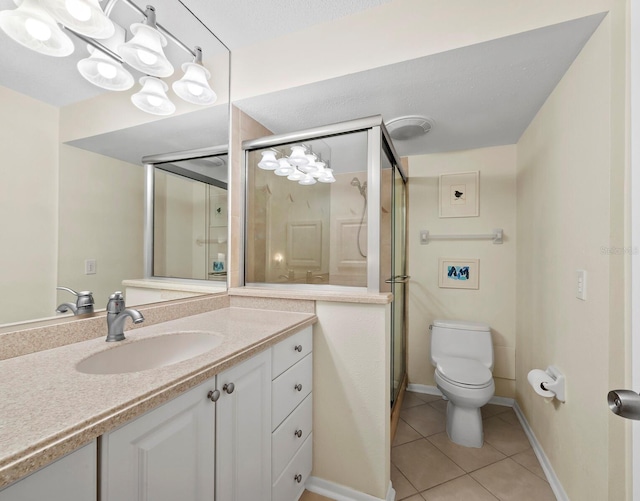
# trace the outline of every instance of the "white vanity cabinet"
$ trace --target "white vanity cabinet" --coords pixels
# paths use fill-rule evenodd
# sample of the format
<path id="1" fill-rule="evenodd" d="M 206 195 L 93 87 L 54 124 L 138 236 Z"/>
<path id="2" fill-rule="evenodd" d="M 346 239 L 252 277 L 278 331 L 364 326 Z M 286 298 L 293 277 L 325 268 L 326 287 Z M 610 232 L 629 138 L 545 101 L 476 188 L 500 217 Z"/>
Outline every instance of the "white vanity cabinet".
<path id="1" fill-rule="evenodd" d="M 101 439 L 101 463 L 100 476 L 101 501 L 210 501 L 214 499 L 215 477 L 215 404 L 208 396 L 209 392 L 215 390 L 215 377 L 117 429 L 103 435 Z"/>
<path id="2" fill-rule="evenodd" d="M 312 363 L 312 328 L 309 327 L 281 342 L 272 349 L 272 415 L 271 419 L 272 431 L 272 501 L 293 501 L 299 499 L 312 469 Z"/>
<path id="3" fill-rule="evenodd" d="M 217 384 L 220 394 L 217 404 L 216 418 L 217 456 L 216 479 L 216 501 L 270 501 L 271 495 L 271 350 L 267 350 L 217 375 Z"/>
<path id="4" fill-rule="evenodd" d="M 97 497 L 97 453 L 96 440 L 87 445 L 63 457 L 0 491 L 0 501 L 23 501 L 46 500 L 84 501 L 95 501 Z"/>

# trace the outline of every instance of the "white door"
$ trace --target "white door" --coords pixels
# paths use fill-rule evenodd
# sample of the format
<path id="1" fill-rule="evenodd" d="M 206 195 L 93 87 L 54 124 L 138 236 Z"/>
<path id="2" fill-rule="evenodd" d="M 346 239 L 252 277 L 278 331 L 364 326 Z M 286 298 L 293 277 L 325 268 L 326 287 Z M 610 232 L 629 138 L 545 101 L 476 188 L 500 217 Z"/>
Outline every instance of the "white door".
<path id="1" fill-rule="evenodd" d="M 269 501 L 271 497 L 271 349 L 217 375 L 217 387 L 220 392 L 216 412 L 216 456 L 217 460 L 216 477 L 216 501 Z"/>
<path id="2" fill-rule="evenodd" d="M 214 498 L 215 478 L 215 405 L 207 396 L 209 391 L 215 389 L 215 377 L 150 412 L 101 437 L 101 501 L 210 501 Z"/>

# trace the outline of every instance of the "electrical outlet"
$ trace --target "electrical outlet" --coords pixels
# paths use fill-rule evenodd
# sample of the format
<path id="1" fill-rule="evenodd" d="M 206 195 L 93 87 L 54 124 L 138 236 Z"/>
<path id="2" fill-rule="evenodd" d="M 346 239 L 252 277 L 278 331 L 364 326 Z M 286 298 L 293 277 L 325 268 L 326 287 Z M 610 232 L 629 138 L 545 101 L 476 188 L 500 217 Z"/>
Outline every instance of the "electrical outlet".
<path id="1" fill-rule="evenodd" d="M 581 300 L 586 300 L 586 270 L 576 270 L 576 297 Z"/>
<path id="2" fill-rule="evenodd" d="M 86 259 L 85 262 L 85 275 L 89 275 L 98 273 L 97 272 L 97 263 L 96 259 Z"/>

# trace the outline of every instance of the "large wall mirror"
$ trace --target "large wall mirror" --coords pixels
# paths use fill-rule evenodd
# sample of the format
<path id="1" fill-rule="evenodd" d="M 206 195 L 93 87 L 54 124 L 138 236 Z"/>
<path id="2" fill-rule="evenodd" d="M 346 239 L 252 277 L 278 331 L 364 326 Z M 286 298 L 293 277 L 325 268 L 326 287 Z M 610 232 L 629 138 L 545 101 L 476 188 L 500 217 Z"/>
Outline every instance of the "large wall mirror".
<path id="1" fill-rule="evenodd" d="M 0 199 L 1 222 L 0 271 L 0 325 L 53 317 L 59 304 L 76 300 L 69 292 L 56 290 L 56 285 L 93 292 L 96 311 L 105 307 L 109 294 L 122 289 L 123 280 L 144 278 L 144 224 L 145 156 L 211 147 L 229 143 L 229 50 L 180 2 L 161 0 L 140 3 L 136 0 L 104 0 L 102 6 L 116 25 L 125 29 L 127 42 L 132 38 L 131 25 L 145 21 L 144 12 L 148 4 L 154 5 L 157 24 L 168 41 L 163 51 L 175 69 L 174 75 L 162 79 L 168 86 L 167 95 L 176 108 L 170 115 L 149 114 L 133 105 L 131 97 L 141 90 L 140 78 L 146 74 L 125 64 L 134 81 L 133 88 L 119 92 L 106 90 L 90 83 L 78 72 L 78 62 L 89 57 L 88 44 L 69 30 L 57 24 L 73 43 L 73 53 L 64 57 L 52 57 L 24 47 L 0 30 L 0 116 L 2 195 Z M 202 64 L 210 73 L 209 84 L 217 96 L 214 103 L 203 106 L 183 101 L 172 88 L 172 83 L 183 78 L 183 64 L 193 62 L 196 46 L 202 49 Z M 226 253 L 226 237 L 215 235 L 216 239 L 215 260 Z M 226 197 L 211 195 L 210 200 L 226 217 Z M 0 11 L 16 10 L 14 0 L 0 0 Z M 179 216 L 165 207 L 165 216 L 180 225 Z M 221 160 L 213 160 L 219 168 Z"/>

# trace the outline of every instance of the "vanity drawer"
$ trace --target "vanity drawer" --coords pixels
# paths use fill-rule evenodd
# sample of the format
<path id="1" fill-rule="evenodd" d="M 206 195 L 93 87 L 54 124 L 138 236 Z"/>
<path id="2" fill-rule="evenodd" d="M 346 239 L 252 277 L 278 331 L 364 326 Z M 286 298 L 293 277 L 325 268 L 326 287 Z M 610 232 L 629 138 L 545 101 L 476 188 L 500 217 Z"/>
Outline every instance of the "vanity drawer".
<path id="1" fill-rule="evenodd" d="M 272 378 L 274 379 L 307 355 L 312 351 L 312 327 L 310 326 L 282 341 L 273 347 L 272 354 Z"/>
<path id="2" fill-rule="evenodd" d="M 273 433 L 272 438 L 272 477 L 274 480 L 278 478 L 287 464 L 306 439 L 311 432 L 312 428 L 312 395 L 310 394 L 285 420 Z"/>
<path id="3" fill-rule="evenodd" d="M 275 379 L 272 384 L 272 430 L 275 430 L 280 424 L 305 398 L 311 392 L 312 386 L 312 354 L 308 354 L 306 357 Z"/>
<path id="4" fill-rule="evenodd" d="M 293 501 L 298 500 L 304 489 L 305 483 L 311 474 L 312 466 L 312 446 L 313 436 L 311 433 L 296 454 L 285 468 L 281 476 L 274 482 L 272 492 L 272 501 Z"/>

